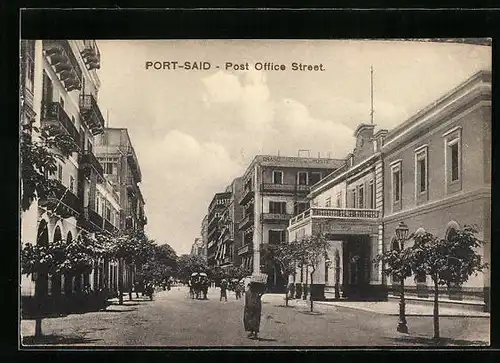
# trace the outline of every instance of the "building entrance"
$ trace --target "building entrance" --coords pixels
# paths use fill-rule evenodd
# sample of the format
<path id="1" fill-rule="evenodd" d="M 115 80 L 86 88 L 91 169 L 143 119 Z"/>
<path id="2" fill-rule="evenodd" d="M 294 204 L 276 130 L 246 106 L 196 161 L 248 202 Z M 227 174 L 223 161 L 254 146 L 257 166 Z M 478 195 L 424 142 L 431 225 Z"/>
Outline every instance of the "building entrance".
<path id="1" fill-rule="evenodd" d="M 368 235 L 362 235 L 360 236 L 350 236 L 345 239 L 343 243 L 343 297 L 354 300 L 363 300 L 370 297 L 370 271 L 371 267 L 370 254 L 370 239 Z"/>

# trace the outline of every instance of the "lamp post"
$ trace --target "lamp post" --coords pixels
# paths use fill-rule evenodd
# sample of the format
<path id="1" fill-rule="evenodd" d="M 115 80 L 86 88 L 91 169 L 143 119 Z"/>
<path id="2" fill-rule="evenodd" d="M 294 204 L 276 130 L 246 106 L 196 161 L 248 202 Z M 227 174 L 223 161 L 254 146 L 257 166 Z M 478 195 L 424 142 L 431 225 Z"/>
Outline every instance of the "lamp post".
<path id="1" fill-rule="evenodd" d="M 326 272 L 328 272 L 330 267 L 332 263 L 333 262 L 329 259 L 327 254 L 325 252 L 325 268 Z M 326 284 L 327 282 L 325 278 L 325 280 L 325 287 L 326 289 Z M 327 275 L 326 273 L 325 275 Z"/>
<path id="2" fill-rule="evenodd" d="M 399 320 L 397 328 L 397 331 L 403 333 L 407 334 L 408 330 L 406 318 L 405 313 L 405 308 L 404 285 L 404 276 L 401 276 L 400 285 L 401 283 L 400 289 L 401 289 L 400 293 L 399 314 Z M 408 236 L 409 230 L 407 226 L 404 222 L 400 222 L 395 231 L 396 233 L 396 237 L 400 245 L 400 252 L 402 255 L 404 248 L 404 243 Z"/>

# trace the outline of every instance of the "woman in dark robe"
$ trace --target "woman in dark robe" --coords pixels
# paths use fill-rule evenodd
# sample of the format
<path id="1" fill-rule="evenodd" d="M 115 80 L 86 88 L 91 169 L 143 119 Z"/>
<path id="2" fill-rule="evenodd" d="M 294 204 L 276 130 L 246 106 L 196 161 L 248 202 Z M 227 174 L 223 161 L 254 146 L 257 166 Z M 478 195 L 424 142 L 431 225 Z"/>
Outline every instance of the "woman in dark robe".
<path id="1" fill-rule="evenodd" d="M 244 327 L 245 331 L 249 332 L 248 337 L 254 339 L 258 339 L 259 327 L 260 329 L 261 311 L 262 306 L 261 303 L 261 298 L 265 291 L 265 285 L 260 283 L 251 282 L 248 287 L 245 293 L 244 321 Z"/>

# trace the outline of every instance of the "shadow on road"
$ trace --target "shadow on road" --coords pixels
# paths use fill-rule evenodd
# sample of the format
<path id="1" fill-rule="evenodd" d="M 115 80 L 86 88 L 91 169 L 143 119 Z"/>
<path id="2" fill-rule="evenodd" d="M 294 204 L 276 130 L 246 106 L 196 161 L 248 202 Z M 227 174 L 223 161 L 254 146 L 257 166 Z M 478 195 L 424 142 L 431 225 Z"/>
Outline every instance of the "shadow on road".
<path id="1" fill-rule="evenodd" d="M 306 315 L 320 316 L 324 315 L 323 313 L 319 312 L 314 312 L 314 311 L 312 312 L 307 310 L 303 310 L 299 312 Z"/>
<path id="2" fill-rule="evenodd" d="M 273 305 L 274 307 L 287 308 L 293 308 L 295 307 L 291 305 L 285 306 L 287 305 Z"/>
<path id="3" fill-rule="evenodd" d="M 133 308 L 131 309 L 106 309 L 99 311 L 102 312 L 126 312 L 137 311 L 137 308 Z"/>
<path id="4" fill-rule="evenodd" d="M 262 341 L 271 342 L 275 342 L 278 340 L 270 338 L 265 338 L 259 337 L 256 339 L 253 340 Z"/>
<path id="5" fill-rule="evenodd" d="M 102 341 L 102 339 L 90 339 L 80 336 L 71 336 L 49 335 L 43 335 L 42 337 L 28 336 L 23 338 L 22 345 L 47 345 L 70 344 L 79 344 L 90 343 L 98 341 Z"/>
<path id="6" fill-rule="evenodd" d="M 436 339 L 428 337 L 416 336 L 404 336 L 400 337 L 386 337 L 384 338 L 394 342 L 403 343 L 419 344 L 426 346 L 487 346 L 490 344 L 485 341 L 472 340 L 468 340 L 448 338 L 444 338 Z"/>

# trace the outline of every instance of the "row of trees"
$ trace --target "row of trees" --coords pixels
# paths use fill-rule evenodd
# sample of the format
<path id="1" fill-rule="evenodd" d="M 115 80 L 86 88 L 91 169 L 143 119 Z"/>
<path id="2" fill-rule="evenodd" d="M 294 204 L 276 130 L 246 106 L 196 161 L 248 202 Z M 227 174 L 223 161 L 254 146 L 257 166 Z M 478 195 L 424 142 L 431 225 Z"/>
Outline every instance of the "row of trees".
<path id="1" fill-rule="evenodd" d="M 434 338 L 439 339 L 439 308 L 438 299 L 440 286 L 461 286 L 472 275 L 483 271 L 489 264 L 482 263 L 479 249 L 483 243 L 477 236 L 478 232 L 476 226 L 466 226 L 443 239 L 427 232 L 411 234 L 403 239 L 414 241 L 410 246 L 389 250 L 375 257 L 374 263 L 382 263 L 384 268 L 384 274 L 393 276 L 403 281 L 412 276 L 430 276 L 433 282 L 434 298 Z M 280 265 L 284 276 L 294 275 L 296 268 L 308 267 L 310 272 L 310 284 L 314 284 L 314 274 L 318 265 L 327 258 L 327 253 L 329 246 L 324 234 L 320 233 L 312 236 L 305 236 L 301 239 L 278 245 L 270 245 L 267 252 L 269 257 Z M 313 297 L 310 293 L 310 308 L 313 312 Z M 285 299 L 288 306 L 288 292 Z"/>

